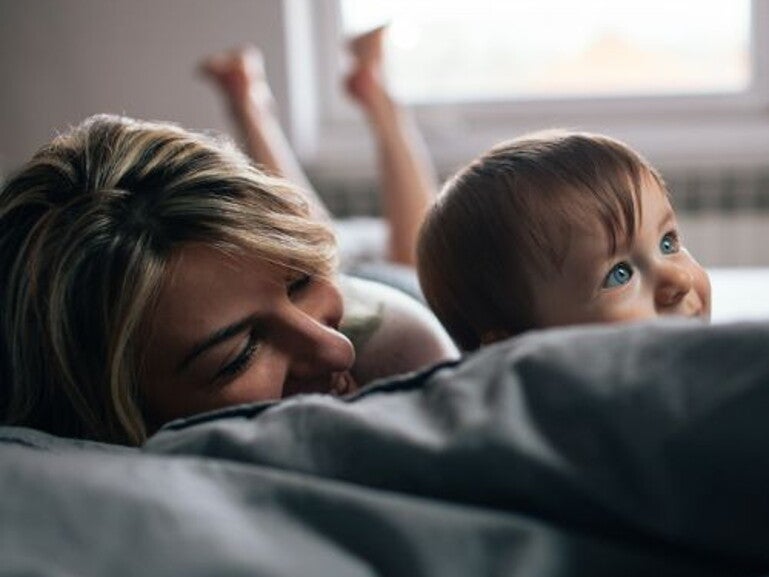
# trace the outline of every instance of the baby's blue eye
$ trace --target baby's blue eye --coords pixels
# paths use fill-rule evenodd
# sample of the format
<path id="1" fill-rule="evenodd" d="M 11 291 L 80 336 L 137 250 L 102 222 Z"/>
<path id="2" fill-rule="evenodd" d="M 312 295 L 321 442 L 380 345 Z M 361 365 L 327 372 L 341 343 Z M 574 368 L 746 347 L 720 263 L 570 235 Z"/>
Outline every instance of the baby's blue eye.
<path id="1" fill-rule="evenodd" d="M 615 265 L 608 274 L 603 285 L 604 288 L 612 288 L 623 285 L 630 281 L 633 275 L 633 269 L 626 263 L 620 263 Z"/>
<path id="2" fill-rule="evenodd" d="M 663 254 L 674 254 L 680 251 L 680 244 L 677 234 L 670 232 L 665 234 L 662 238 L 660 242 L 660 249 Z"/>

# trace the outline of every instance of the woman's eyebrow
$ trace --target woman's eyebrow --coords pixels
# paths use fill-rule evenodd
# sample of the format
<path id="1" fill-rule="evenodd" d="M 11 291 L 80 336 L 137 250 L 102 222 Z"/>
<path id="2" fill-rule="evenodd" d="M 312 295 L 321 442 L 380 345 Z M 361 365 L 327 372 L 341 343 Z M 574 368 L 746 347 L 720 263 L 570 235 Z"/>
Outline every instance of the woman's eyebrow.
<path id="1" fill-rule="evenodd" d="M 177 368 L 176 372 L 180 373 L 196 358 L 204 352 L 209 349 L 237 335 L 247 331 L 254 324 L 255 320 L 253 316 L 249 316 L 245 318 L 215 331 L 193 347 L 189 354 L 187 354 Z"/>

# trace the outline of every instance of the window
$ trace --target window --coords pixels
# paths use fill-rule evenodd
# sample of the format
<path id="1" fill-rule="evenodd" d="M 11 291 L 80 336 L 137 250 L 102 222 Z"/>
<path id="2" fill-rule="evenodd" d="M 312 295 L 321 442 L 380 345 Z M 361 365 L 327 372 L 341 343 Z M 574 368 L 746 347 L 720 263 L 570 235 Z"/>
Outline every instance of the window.
<path id="1" fill-rule="evenodd" d="M 496 0 L 441 0 L 439 10 L 432 0 L 391 0 L 376 3 L 358 0 L 341 1 L 342 24 L 350 31 L 360 30 L 380 19 L 390 22 L 387 52 L 393 87 L 409 103 L 423 103 L 501 100 L 505 99 L 725 93 L 742 93 L 751 85 L 750 1 L 652 0 L 637 2 L 610 0 L 518 0 L 509 3 Z M 428 83 L 424 73 L 430 71 Z"/>
<path id="2" fill-rule="evenodd" d="M 387 54 L 391 85 L 402 100 L 413 106 L 439 167 L 467 160 L 497 141 L 533 129 L 560 126 L 605 132 L 625 140 L 661 164 L 744 161 L 767 162 L 769 149 L 769 0 L 580 0 L 518 0 L 509 3 L 492 0 L 318 0 L 313 3 L 317 34 L 321 96 L 321 136 L 324 152 L 350 163 L 366 138 L 360 120 L 339 89 L 339 79 L 345 64 L 340 38 L 389 20 Z M 355 135 L 356 144 L 346 148 Z"/>

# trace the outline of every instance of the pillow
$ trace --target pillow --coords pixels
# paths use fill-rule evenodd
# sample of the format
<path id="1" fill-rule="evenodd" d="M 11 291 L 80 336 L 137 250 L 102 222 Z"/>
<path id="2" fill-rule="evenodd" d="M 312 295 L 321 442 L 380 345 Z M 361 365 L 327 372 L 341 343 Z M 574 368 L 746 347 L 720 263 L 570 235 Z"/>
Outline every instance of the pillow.
<path id="1" fill-rule="evenodd" d="M 769 568 L 769 503 L 765 496 L 769 480 L 769 418 L 769 324 L 727 324 L 707 327 L 698 322 L 672 321 L 632 325 L 581 327 L 532 333 L 479 351 L 460 362 L 442 365 L 415 375 L 380 382 L 346 399 L 309 395 L 277 403 L 237 407 L 171 424 L 148 441 L 145 450 L 154 454 L 202 455 L 459 506 L 527 517 L 585 536 L 663 556 L 673 553 L 732 567 Z"/>

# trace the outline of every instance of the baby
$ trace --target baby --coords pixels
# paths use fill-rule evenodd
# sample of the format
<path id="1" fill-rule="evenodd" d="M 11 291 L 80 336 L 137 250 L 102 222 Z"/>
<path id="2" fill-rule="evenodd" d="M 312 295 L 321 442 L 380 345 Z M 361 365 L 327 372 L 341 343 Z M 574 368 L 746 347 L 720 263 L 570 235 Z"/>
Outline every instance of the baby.
<path id="1" fill-rule="evenodd" d="M 419 280 L 428 303 L 460 347 L 469 351 L 530 329 L 577 324 L 631 321 L 667 315 L 677 315 L 710 319 L 710 285 L 708 275 L 683 246 L 663 178 L 648 162 L 624 144 L 605 136 L 578 132 L 548 131 L 528 135 L 496 146 L 464 168 L 447 183 L 422 225 L 417 250 Z"/>

